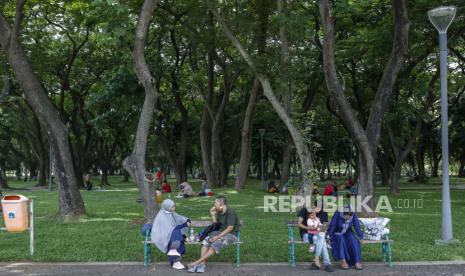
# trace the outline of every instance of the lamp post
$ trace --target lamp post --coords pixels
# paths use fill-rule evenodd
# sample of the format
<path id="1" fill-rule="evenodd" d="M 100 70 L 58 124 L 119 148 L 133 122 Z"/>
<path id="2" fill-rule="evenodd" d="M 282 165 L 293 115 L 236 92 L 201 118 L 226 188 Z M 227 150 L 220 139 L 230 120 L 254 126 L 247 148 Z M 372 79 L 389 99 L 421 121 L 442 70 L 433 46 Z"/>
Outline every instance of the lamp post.
<path id="1" fill-rule="evenodd" d="M 448 124 L 448 107 L 447 84 L 448 65 L 447 64 L 447 30 L 454 19 L 456 12 L 456 7 L 452 6 L 442 6 L 428 11 L 428 15 L 429 19 L 439 33 L 440 59 L 440 72 L 441 112 L 441 123 L 442 157 L 442 226 L 441 239 L 436 241 L 437 244 L 446 244 L 456 242 L 453 238 L 450 195 L 449 178 L 449 165 Z"/>
<path id="2" fill-rule="evenodd" d="M 262 184 L 262 188 L 265 188 L 264 177 L 264 147 L 263 138 L 265 133 L 265 129 L 259 129 L 260 134 L 261 138 L 261 174 Z"/>

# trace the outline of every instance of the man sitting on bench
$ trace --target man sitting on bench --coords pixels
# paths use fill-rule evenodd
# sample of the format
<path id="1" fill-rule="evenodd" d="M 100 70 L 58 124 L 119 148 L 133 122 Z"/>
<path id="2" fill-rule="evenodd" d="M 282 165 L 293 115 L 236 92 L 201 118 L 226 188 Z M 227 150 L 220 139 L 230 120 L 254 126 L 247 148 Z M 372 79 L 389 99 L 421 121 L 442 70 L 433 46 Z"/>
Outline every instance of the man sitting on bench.
<path id="1" fill-rule="evenodd" d="M 205 261 L 212 256 L 219 253 L 222 248 L 237 243 L 237 238 L 235 234 L 240 229 L 240 221 L 235 211 L 228 206 L 226 198 L 223 196 L 218 196 L 214 202 L 214 206 L 210 210 L 213 223 L 220 223 L 219 229 L 210 233 L 205 239 L 202 244 L 201 255 L 200 259 L 188 265 L 188 272 L 194 272 L 201 273 L 205 272 L 206 264 L 205 266 Z"/>

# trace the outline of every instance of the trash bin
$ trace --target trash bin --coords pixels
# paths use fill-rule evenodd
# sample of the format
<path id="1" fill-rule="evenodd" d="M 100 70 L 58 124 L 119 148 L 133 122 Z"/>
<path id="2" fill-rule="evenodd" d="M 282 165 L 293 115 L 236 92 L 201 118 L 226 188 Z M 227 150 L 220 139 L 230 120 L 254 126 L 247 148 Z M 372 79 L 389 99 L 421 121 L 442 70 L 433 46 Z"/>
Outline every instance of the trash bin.
<path id="1" fill-rule="evenodd" d="M 20 195 L 8 195 L 4 196 L 1 202 L 3 210 L 3 215 L 6 229 L 10 232 L 21 232 L 27 229 L 29 220 L 28 211 L 28 203 L 29 199 L 27 197 Z"/>

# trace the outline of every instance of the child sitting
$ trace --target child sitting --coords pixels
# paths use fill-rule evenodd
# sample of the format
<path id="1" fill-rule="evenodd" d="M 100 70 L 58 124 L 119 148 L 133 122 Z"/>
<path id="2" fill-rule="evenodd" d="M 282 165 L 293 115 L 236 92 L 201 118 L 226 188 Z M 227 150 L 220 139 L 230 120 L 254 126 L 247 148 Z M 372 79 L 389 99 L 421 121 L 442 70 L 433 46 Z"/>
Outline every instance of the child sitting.
<path id="1" fill-rule="evenodd" d="M 314 209 L 309 211 L 308 216 L 307 222 L 308 232 L 308 238 L 310 245 L 309 249 L 310 253 L 315 251 L 315 246 L 317 238 L 318 238 L 317 235 L 319 235 L 322 227 L 322 223 L 321 223 L 319 218 L 316 215 L 316 210 Z M 324 235 L 324 232 L 321 233 Z"/>

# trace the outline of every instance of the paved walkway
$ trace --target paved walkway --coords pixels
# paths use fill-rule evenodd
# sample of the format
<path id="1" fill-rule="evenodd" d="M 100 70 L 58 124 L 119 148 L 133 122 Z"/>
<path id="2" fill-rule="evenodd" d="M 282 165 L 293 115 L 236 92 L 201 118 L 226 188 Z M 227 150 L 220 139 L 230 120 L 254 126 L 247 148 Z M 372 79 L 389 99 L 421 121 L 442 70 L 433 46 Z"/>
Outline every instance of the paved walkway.
<path id="1" fill-rule="evenodd" d="M 131 262 L 119 263 L 110 263 L 0 263 L 0 275 L 16 276 L 23 275 L 35 275 L 39 276 L 43 275 L 52 276 L 64 275 L 68 276 L 95 275 L 103 276 L 105 275 L 120 276 L 155 275 L 159 276 L 170 275 L 191 275 L 186 270 L 182 271 L 176 271 L 171 268 L 165 263 L 157 263 L 146 268 L 140 263 Z M 366 263 L 362 271 L 352 270 L 345 271 L 338 269 L 330 275 L 355 275 L 359 276 L 372 275 L 440 275 L 465 276 L 465 261 L 458 261 L 456 262 L 419 262 L 397 263 L 391 268 L 381 263 Z M 329 275 L 329 273 L 319 271 L 309 270 L 309 263 L 298 263 L 296 268 L 292 268 L 285 263 L 270 264 L 264 263 L 248 263 L 243 265 L 238 269 L 231 264 L 221 263 L 212 263 L 207 266 L 207 271 L 202 275 L 213 275 L 217 276 L 236 275 L 270 276 L 299 275 Z"/>

